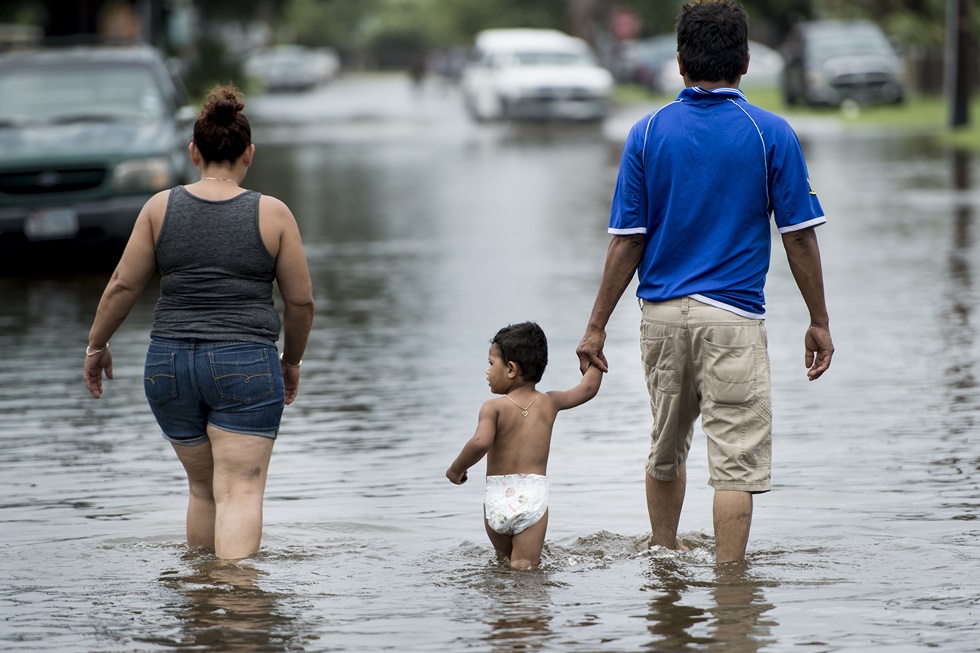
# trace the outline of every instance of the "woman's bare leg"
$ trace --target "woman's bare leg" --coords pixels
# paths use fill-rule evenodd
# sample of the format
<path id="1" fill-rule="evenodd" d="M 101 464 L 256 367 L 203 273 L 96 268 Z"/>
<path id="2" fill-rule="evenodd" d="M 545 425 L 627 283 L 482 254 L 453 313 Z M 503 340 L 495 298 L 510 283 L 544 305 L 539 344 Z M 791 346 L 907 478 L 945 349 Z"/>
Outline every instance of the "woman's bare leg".
<path id="1" fill-rule="evenodd" d="M 189 486 L 189 496 L 186 520 L 186 534 L 188 546 L 192 548 L 202 548 L 213 549 L 215 545 L 215 503 L 212 485 L 214 467 L 210 442 L 206 442 L 196 445 L 184 445 L 172 443 L 175 451 L 187 474 Z"/>
<path id="2" fill-rule="evenodd" d="M 238 559 L 246 557 L 258 551 L 261 541 L 263 518 L 263 501 L 268 470 L 274 443 L 273 439 L 264 437 L 231 433 L 209 425 L 208 430 L 214 462 L 213 489 L 215 504 L 214 542 L 216 555 L 223 559 Z"/>

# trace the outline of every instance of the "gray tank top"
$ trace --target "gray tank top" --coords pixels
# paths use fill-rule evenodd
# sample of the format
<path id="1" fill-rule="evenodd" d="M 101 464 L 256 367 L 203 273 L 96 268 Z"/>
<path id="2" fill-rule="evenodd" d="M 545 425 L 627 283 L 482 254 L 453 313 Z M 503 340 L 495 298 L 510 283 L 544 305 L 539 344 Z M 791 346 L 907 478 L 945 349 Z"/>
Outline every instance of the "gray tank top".
<path id="1" fill-rule="evenodd" d="M 156 305 L 151 337 L 233 342 L 257 342 L 275 346 L 282 325 L 271 294 L 276 262 L 263 243 L 259 228 L 259 192 L 248 191 L 228 200 L 214 201 L 201 199 L 177 185 L 170 193 L 164 221 L 156 245 L 156 261 L 162 275 L 159 300 Z"/>

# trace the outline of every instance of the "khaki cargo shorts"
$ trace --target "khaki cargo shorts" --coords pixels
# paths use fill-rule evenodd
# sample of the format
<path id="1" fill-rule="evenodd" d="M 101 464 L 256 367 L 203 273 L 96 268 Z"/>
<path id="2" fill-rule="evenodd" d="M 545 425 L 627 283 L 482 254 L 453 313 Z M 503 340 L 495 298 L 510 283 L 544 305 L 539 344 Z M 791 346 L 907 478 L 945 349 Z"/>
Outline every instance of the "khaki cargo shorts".
<path id="1" fill-rule="evenodd" d="M 710 483 L 716 490 L 734 490 L 759 493 L 770 491 L 771 455 L 771 393 L 766 331 L 762 320 L 748 319 L 687 297 L 658 303 L 642 302 L 641 349 L 653 419 L 650 451 L 645 470 L 655 479 L 669 481 L 677 477 L 679 464 L 687 461 L 696 420 L 700 415 L 706 436 Z"/>

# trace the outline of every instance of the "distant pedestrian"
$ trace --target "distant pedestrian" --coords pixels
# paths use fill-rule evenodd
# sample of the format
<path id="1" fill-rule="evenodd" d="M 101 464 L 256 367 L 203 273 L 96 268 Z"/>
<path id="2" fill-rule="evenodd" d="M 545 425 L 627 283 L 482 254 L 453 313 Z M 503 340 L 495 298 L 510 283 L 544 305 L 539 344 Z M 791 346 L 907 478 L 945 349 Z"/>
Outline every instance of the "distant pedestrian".
<path id="1" fill-rule="evenodd" d="M 419 95 L 423 92 L 425 80 L 428 70 L 426 54 L 421 52 L 414 55 L 410 61 L 408 71 L 412 86 L 412 89 L 415 94 Z"/>
<path id="2" fill-rule="evenodd" d="M 456 485 L 467 481 L 467 470 L 487 455 L 487 462 L 484 518 L 486 531 L 498 555 L 509 559 L 512 568 L 529 569 L 539 565 L 548 519 L 548 489 L 547 467 L 553 428 L 558 412 L 586 403 L 597 394 L 603 374 L 595 366 L 584 370 L 581 382 L 570 390 L 541 392 L 536 389 L 548 362 L 548 344 L 543 330 L 532 321 L 502 328 L 491 341 L 487 377 L 491 392 L 504 396 L 486 401 L 481 408 L 476 431 L 446 472 L 447 478 Z"/>
<path id="3" fill-rule="evenodd" d="M 261 538 L 264 494 L 269 464 L 283 409 L 297 398 L 301 364 L 312 323 L 314 307 L 310 277 L 297 224 L 290 210 L 281 201 L 240 187 L 256 152 L 240 95 L 233 86 L 211 90 L 195 124 L 189 153 L 200 174 L 200 181 L 156 194 L 143 206 L 125 250 L 103 294 L 89 336 L 84 366 L 84 381 L 93 398 L 103 395 L 103 376 L 114 378 L 109 341 L 124 321 L 156 269 L 161 273 L 161 292 L 156 307 L 142 383 L 152 411 L 186 471 L 190 492 L 186 525 L 188 546 L 212 550 L 222 559 L 240 559 L 258 551 Z M 273 282 L 279 287 L 285 309 L 282 322 L 273 300 Z M 283 351 L 276 359 L 276 342 L 284 329 Z"/>
<path id="4" fill-rule="evenodd" d="M 678 64 L 686 86 L 675 101 L 635 123 L 624 147 L 609 222 L 612 236 L 596 301 L 578 352 L 583 370 L 592 365 L 607 371 L 603 350 L 608 320 L 635 273 L 640 277 L 637 292 L 642 309 L 641 347 L 653 417 L 652 441 L 646 465 L 646 489 L 653 544 L 673 549 L 685 494 L 687 458 L 698 416 L 708 439 L 710 483 L 714 488 L 714 527 L 718 562 L 744 559 L 751 523 L 754 494 L 770 491 L 771 417 L 770 374 L 764 318 L 764 287 L 770 261 L 770 216 L 774 216 L 794 276 L 811 318 L 805 337 L 805 362 L 809 379 L 818 379 L 829 367 L 833 351 L 815 228 L 826 220 L 810 182 L 797 135 L 783 119 L 748 103 L 738 86 L 749 65 L 748 18 L 742 7 L 729 0 L 687 3 L 677 18 Z"/>

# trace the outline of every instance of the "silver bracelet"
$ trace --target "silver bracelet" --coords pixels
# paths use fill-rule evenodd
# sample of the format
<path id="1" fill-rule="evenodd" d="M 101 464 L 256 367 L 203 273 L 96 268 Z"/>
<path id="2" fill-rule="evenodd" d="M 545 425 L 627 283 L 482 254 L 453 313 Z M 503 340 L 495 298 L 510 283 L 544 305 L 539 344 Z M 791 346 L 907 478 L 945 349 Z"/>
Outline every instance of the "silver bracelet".
<path id="1" fill-rule="evenodd" d="M 87 358 L 92 356 L 97 355 L 107 350 L 109 346 L 107 342 L 105 345 L 100 348 L 90 351 L 90 347 L 86 345 L 86 351 L 85 351 Z"/>
<path id="2" fill-rule="evenodd" d="M 302 358 L 298 363 L 294 364 L 289 363 L 285 361 L 283 357 L 283 353 L 280 353 L 279 358 L 282 364 L 290 368 L 299 368 L 302 363 Z"/>

